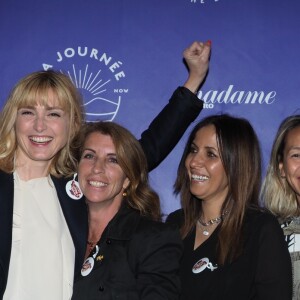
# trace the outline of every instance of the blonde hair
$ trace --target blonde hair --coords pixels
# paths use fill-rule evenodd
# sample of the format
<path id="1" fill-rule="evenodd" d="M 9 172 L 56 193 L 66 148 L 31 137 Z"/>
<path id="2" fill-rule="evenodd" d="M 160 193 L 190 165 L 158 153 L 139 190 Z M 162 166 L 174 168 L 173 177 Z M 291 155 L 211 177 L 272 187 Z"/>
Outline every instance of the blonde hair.
<path id="1" fill-rule="evenodd" d="M 287 218 L 300 215 L 300 210 L 296 195 L 296 194 L 289 184 L 286 178 L 282 178 L 280 173 L 279 164 L 283 162 L 284 149 L 288 133 L 293 129 L 300 126 L 300 115 L 294 115 L 283 120 L 279 127 L 272 148 L 271 155 L 267 173 L 262 186 L 261 197 L 264 203 L 265 207 L 269 209 L 276 216 L 281 219 L 287 219 Z"/>
<path id="2" fill-rule="evenodd" d="M 66 176 L 71 175 L 75 171 L 77 166 L 76 161 L 72 152 L 72 141 L 79 131 L 82 124 L 83 116 L 81 96 L 71 80 L 64 74 L 51 70 L 47 71 L 40 71 L 29 74 L 18 82 L 12 90 L 6 103 L 1 113 L 0 126 L 0 169 L 6 172 L 13 172 L 15 167 L 14 162 L 15 153 L 18 146 L 16 138 L 15 125 L 18 111 L 20 108 L 37 105 L 47 105 L 50 89 L 58 99 L 58 103 L 63 110 L 68 113 L 70 126 L 66 144 L 56 155 L 52 161 L 49 169 L 49 173 L 55 176 L 61 175 Z"/>

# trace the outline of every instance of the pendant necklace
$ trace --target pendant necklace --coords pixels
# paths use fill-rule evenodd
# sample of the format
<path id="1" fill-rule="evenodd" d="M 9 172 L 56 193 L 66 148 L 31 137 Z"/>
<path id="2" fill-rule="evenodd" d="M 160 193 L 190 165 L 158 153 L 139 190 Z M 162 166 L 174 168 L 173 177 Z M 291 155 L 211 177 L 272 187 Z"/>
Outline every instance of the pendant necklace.
<path id="1" fill-rule="evenodd" d="M 208 236 L 210 233 L 207 227 L 211 226 L 215 224 L 217 225 L 218 224 L 222 221 L 224 216 L 229 212 L 227 211 L 225 211 L 225 212 L 220 215 L 222 216 L 219 216 L 210 220 L 206 222 L 204 222 L 199 218 L 197 221 L 198 225 L 201 227 L 202 233 L 203 235 Z M 203 227 L 203 231 L 202 229 Z"/>
<path id="2" fill-rule="evenodd" d="M 198 220 L 197 222 L 201 230 L 203 235 L 208 236 L 210 233 L 208 229 L 209 228 L 204 227 L 204 225 Z M 219 223 L 215 223 L 207 225 L 208 226 L 212 226 L 213 224 L 217 224 Z"/>

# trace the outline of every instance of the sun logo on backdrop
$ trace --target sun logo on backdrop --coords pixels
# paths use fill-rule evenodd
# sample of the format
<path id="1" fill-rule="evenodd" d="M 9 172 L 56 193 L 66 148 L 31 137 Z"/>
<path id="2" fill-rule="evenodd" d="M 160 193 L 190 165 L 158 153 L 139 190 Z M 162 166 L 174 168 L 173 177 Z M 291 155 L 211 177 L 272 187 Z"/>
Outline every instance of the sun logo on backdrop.
<path id="1" fill-rule="evenodd" d="M 130 91 L 124 84 L 126 75 L 122 61 L 116 59 L 104 52 L 100 52 L 99 49 L 79 46 L 77 47 L 69 47 L 61 51 L 56 52 L 57 56 L 55 64 L 43 63 L 43 70 L 56 69 L 62 73 L 68 75 L 71 80 L 81 93 L 83 100 L 84 109 L 87 121 L 92 122 L 101 120 L 104 121 L 113 121 L 119 111 L 122 97 Z"/>
<path id="2" fill-rule="evenodd" d="M 87 118 L 92 117 L 92 119 L 99 120 L 104 119 L 108 121 L 112 121 L 115 117 L 119 109 L 121 101 L 121 96 L 117 96 L 116 100 L 104 96 L 107 91 L 106 86 L 111 82 L 111 78 L 105 81 L 100 77 L 101 73 L 101 68 L 95 73 L 88 71 L 89 65 L 86 65 L 84 70 L 80 69 L 76 70 L 76 67 L 73 63 L 72 67 L 72 71 L 68 70 L 67 73 L 69 77 L 73 83 L 79 90 L 81 92 L 84 99 L 84 106 Z M 102 110 L 99 113 L 99 108 Z"/>

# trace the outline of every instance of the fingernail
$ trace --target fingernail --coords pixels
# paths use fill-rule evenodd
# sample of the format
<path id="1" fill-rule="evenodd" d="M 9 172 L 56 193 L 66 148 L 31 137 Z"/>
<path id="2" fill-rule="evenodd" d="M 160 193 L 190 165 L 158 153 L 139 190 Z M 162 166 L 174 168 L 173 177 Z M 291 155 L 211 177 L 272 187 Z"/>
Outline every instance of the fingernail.
<path id="1" fill-rule="evenodd" d="M 213 43 L 211 42 L 213 41 L 209 40 L 206 42 L 210 45 Z"/>

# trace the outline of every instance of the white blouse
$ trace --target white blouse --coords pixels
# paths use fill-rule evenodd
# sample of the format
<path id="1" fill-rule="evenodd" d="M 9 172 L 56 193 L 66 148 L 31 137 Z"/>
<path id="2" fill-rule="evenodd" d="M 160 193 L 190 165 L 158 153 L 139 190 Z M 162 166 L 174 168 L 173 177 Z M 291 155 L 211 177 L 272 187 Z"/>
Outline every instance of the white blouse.
<path id="1" fill-rule="evenodd" d="M 75 258 L 75 248 L 61 208 L 55 188 L 50 176 L 26 181 L 21 180 L 15 171 L 14 176 L 14 207 L 13 218 L 12 247 L 7 287 L 4 296 L 4 300 L 20 299 L 25 300 L 60 300 L 71 299 L 73 286 L 73 282 Z"/>

